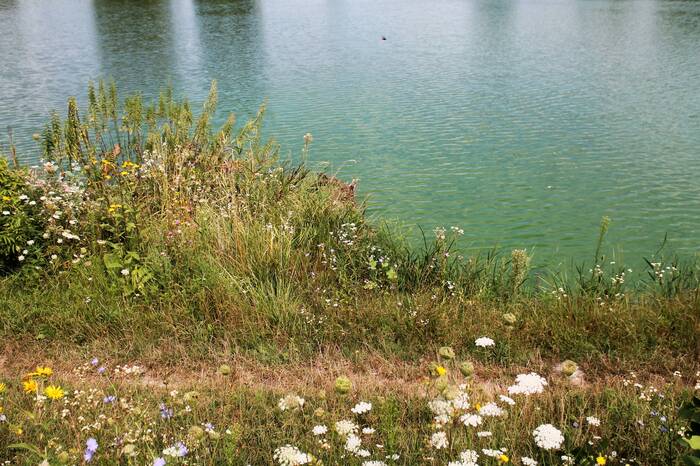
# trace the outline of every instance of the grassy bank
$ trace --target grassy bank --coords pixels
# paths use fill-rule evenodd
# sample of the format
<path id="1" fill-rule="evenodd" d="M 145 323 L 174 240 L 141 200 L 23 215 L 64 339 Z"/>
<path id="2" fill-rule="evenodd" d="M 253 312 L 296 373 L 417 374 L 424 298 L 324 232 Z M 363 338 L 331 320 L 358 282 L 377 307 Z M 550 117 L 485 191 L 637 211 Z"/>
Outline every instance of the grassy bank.
<path id="1" fill-rule="evenodd" d="M 220 130 L 210 128 L 216 104 L 215 85 L 199 117 L 168 91 L 148 106 L 137 95 L 118 102 L 116 90 L 90 86 L 85 115 L 71 99 L 65 121 L 55 115 L 40 136 L 45 161 L 36 169 L 0 165 L 2 212 L 0 219 L 0 330 L 5 357 L 0 362 L 4 422 L 0 423 L 0 459 L 23 464 L 40 463 L 151 464 L 160 457 L 169 464 L 284 464 L 278 456 L 289 454 L 289 463 L 358 464 L 447 464 L 465 450 L 479 451 L 479 464 L 524 463 L 523 455 L 545 464 L 560 464 L 566 454 L 577 464 L 591 464 L 601 457 L 610 464 L 674 464 L 684 451 L 677 412 L 681 401 L 689 399 L 697 383 L 700 313 L 697 265 L 650 258 L 648 279 L 631 284 L 624 268 L 604 259 L 604 220 L 595 263 L 579 269 L 572 280 L 531 272 L 526 250 L 463 258 L 458 248 L 460 228 L 438 229 L 419 247 L 406 244 L 398 231 L 368 222 L 352 185 L 280 159 L 278 145 L 261 137 L 262 112 L 254 119 L 236 127 L 232 116 Z M 547 379 L 541 393 L 504 399 L 516 376 L 534 371 Z M 538 425 L 552 423 L 565 438 L 553 449 L 541 448 L 532 433 Z M 344 419 L 375 430 L 365 435 L 334 432 L 335 423 Z M 345 374 L 353 384 L 347 394 L 334 391 L 335 378 Z M 366 416 L 349 410 L 363 399 L 373 404 Z M 37 365 L 53 367 L 54 374 L 25 375 Z M 306 135 L 299 159 L 307 159 L 313 138 Z M 450 416 L 436 419 L 436 407 L 448 404 Z M 278 449 L 293 444 L 311 457 Z M 326 435 L 311 434 L 316 424 L 329 427 Z M 67 390 L 60 397 L 56 391 L 43 392 L 49 384 Z M 493 339 L 493 345 L 478 346 L 477 337 Z M 590 415 L 601 420 L 600 426 L 585 422 Z M 140 367 L 125 374 L 123 365 Z"/>

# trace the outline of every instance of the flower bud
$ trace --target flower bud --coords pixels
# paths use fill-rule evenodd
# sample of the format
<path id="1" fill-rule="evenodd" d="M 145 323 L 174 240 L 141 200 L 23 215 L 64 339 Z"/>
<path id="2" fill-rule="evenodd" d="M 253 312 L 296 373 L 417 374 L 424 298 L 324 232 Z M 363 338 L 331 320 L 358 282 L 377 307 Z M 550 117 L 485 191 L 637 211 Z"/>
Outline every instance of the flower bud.
<path id="1" fill-rule="evenodd" d="M 204 436 L 204 431 L 201 427 L 197 426 L 191 426 L 188 430 L 188 436 L 193 439 L 199 440 L 200 439 Z"/>
<path id="2" fill-rule="evenodd" d="M 352 384 L 350 380 L 347 376 L 339 376 L 336 380 L 334 385 L 335 391 L 339 394 L 343 395 L 349 393 L 352 387 Z"/>
<path id="3" fill-rule="evenodd" d="M 439 348 L 439 356 L 443 359 L 447 360 L 451 360 L 455 358 L 455 354 L 453 349 L 451 347 L 447 346 L 442 346 L 444 347 Z"/>
<path id="4" fill-rule="evenodd" d="M 437 378 L 435 382 L 435 386 L 438 391 L 443 392 L 447 389 L 449 385 L 449 381 L 446 377 L 442 376 Z"/>
<path id="5" fill-rule="evenodd" d="M 575 373 L 578 369 L 578 364 L 571 360 L 566 360 L 561 363 L 561 370 L 564 375 L 568 377 L 569 377 Z"/>
<path id="6" fill-rule="evenodd" d="M 453 385 L 449 385 L 443 392 L 443 397 L 447 400 L 453 400 L 459 396 L 461 392 L 461 391 L 457 386 Z"/>
<path id="7" fill-rule="evenodd" d="M 463 376 L 465 377 L 469 377 L 473 375 L 474 373 L 474 366 L 472 362 L 468 361 L 465 361 L 460 364 L 459 369 Z"/>
<path id="8" fill-rule="evenodd" d="M 230 375 L 232 371 L 230 366 L 225 364 L 219 366 L 218 371 L 219 374 L 225 376 L 226 376 Z"/>

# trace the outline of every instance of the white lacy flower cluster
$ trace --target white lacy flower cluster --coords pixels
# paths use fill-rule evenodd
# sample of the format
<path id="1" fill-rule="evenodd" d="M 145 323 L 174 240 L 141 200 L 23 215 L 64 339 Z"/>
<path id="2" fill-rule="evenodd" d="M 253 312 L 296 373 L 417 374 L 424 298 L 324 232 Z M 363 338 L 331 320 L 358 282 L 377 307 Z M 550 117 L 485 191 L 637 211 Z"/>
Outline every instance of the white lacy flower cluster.
<path id="1" fill-rule="evenodd" d="M 312 457 L 306 453 L 303 452 L 296 447 L 289 445 L 285 445 L 276 449 L 273 456 L 280 466 L 298 466 L 307 464 L 312 461 Z"/>
<path id="2" fill-rule="evenodd" d="M 278 404 L 278 408 L 282 411 L 302 409 L 305 402 L 305 399 L 293 394 L 290 394 L 279 400 Z"/>
<path id="3" fill-rule="evenodd" d="M 473 450 L 466 450 L 460 453 L 460 459 L 457 461 L 448 462 L 448 466 L 478 466 L 477 463 L 479 456 L 477 452 Z"/>
<path id="4" fill-rule="evenodd" d="M 558 450 L 564 442 L 564 438 L 560 430 L 551 424 L 544 424 L 539 426 L 534 430 L 533 434 L 536 444 L 541 448 L 548 450 Z"/>
<path id="5" fill-rule="evenodd" d="M 470 408 L 469 397 L 465 391 L 467 386 L 463 385 L 459 385 L 459 390 L 453 398 L 449 400 L 442 396 L 439 396 L 429 402 L 428 406 L 434 415 L 434 423 L 439 426 L 443 426 L 447 424 L 457 417 L 464 413 Z"/>
<path id="6" fill-rule="evenodd" d="M 516 378 L 516 383 L 508 388 L 509 395 L 520 394 L 529 395 L 542 393 L 544 391 L 544 387 L 548 385 L 546 379 L 533 372 L 526 374 L 519 374 Z"/>

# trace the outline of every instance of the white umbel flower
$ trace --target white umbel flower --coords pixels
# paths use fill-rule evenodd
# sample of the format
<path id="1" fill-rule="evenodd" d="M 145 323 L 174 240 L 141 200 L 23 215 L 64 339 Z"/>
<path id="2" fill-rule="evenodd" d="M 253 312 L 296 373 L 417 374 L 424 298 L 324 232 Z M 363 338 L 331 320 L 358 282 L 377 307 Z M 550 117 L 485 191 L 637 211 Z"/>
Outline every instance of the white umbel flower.
<path id="1" fill-rule="evenodd" d="M 304 399 L 294 394 L 290 394 L 279 400 L 278 405 L 279 409 L 282 411 L 299 409 L 303 408 L 305 401 Z"/>
<path id="2" fill-rule="evenodd" d="M 535 460 L 529 457 L 521 457 L 521 463 L 525 466 L 537 466 L 538 464 L 539 463 Z"/>
<path id="3" fill-rule="evenodd" d="M 593 426 L 597 426 L 596 427 L 601 425 L 601 420 L 593 416 L 588 416 L 587 418 L 586 416 L 586 421 L 589 425 Z"/>
<path id="4" fill-rule="evenodd" d="M 357 453 L 359 451 L 361 444 L 361 440 L 358 436 L 354 434 L 350 434 L 347 438 L 345 446 L 345 450 L 353 453 Z"/>
<path id="5" fill-rule="evenodd" d="M 560 430 L 551 424 L 544 424 L 539 426 L 534 430 L 533 435 L 538 446 L 546 450 L 556 450 L 560 448 L 564 441 L 564 438 Z"/>
<path id="6" fill-rule="evenodd" d="M 372 403 L 364 402 L 365 401 L 358 403 L 350 410 L 355 414 L 359 414 L 358 415 L 367 413 L 367 412 L 371 411 L 372 407 Z"/>
<path id="7" fill-rule="evenodd" d="M 338 434 L 342 436 L 347 436 L 354 433 L 358 431 L 358 426 L 354 422 L 347 420 L 342 420 L 335 423 L 335 429 Z"/>
<path id="8" fill-rule="evenodd" d="M 501 416 L 505 414 L 504 410 L 495 403 L 489 402 L 481 407 L 479 410 L 479 415 L 486 417 L 497 417 Z"/>
<path id="9" fill-rule="evenodd" d="M 311 456 L 301 451 L 296 447 L 289 445 L 285 445 L 276 449 L 274 453 L 274 457 L 278 462 L 280 466 L 298 466 L 310 463 L 312 459 Z"/>
<path id="10" fill-rule="evenodd" d="M 326 434 L 328 430 L 327 426 L 323 425 L 316 425 L 313 429 L 312 431 L 313 435 L 318 436 Z"/>
<path id="11" fill-rule="evenodd" d="M 533 372 L 526 374 L 519 374 L 516 378 L 516 383 L 508 388 L 509 394 L 522 394 L 527 395 L 543 393 L 544 387 L 548 385 L 546 379 Z"/>
<path id="12" fill-rule="evenodd" d="M 462 422 L 465 426 L 470 427 L 475 427 L 479 426 L 482 422 L 482 418 L 480 415 L 476 414 L 464 414 L 464 415 L 460 417 L 460 422 Z"/>
<path id="13" fill-rule="evenodd" d="M 447 437 L 445 432 L 440 431 L 433 434 L 430 439 L 430 446 L 436 449 L 443 449 L 448 447 L 448 442 Z"/>
<path id="14" fill-rule="evenodd" d="M 475 345 L 478 347 L 491 347 L 495 345 L 495 343 L 493 339 L 484 336 L 484 337 L 477 338 L 475 341 Z"/>

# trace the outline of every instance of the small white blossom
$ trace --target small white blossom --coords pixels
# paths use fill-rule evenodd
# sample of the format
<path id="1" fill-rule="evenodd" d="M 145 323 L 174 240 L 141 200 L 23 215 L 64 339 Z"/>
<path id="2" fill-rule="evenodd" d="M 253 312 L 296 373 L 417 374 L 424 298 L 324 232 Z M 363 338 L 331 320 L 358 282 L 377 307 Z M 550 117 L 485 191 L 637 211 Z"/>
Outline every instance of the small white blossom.
<path id="1" fill-rule="evenodd" d="M 443 449 L 448 447 L 448 442 L 447 437 L 445 432 L 440 431 L 433 434 L 430 439 L 430 446 L 436 449 Z"/>
<path id="2" fill-rule="evenodd" d="M 533 435 L 538 446 L 546 450 L 556 450 L 560 448 L 564 441 L 564 438 L 561 432 L 551 424 L 544 424 L 539 426 L 534 430 Z"/>
<path id="3" fill-rule="evenodd" d="M 363 414 L 369 412 L 372 408 L 372 404 L 367 402 L 360 402 L 355 405 L 351 410 L 354 414 Z"/>
<path id="4" fill-rule="evenodd" d="M 495 345 L 495 344 L 494 340 L 488 337 L 480 337 L 475 340 L 475 345 L 478 347 L 491 347 Z"/>
<path id="5" fill-rule="evenodd" d="M 509 394 L 523 394 L 528 395 L 542 393 L 546 385 L 548 385 L 546 380 L 542 377 L 532 371 L 530 374 L 519 374 L 516 378 L 516 383 L 508 388 Z"/>

